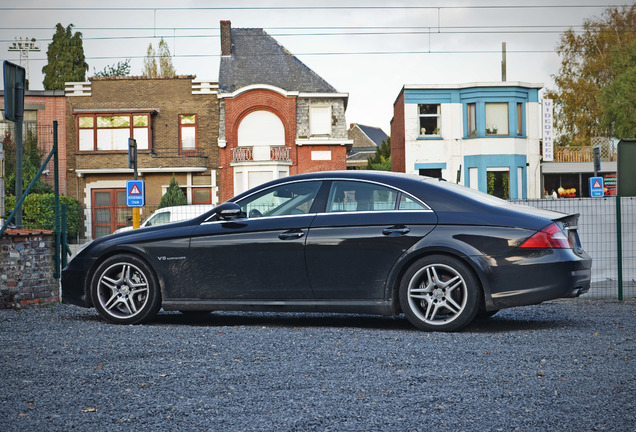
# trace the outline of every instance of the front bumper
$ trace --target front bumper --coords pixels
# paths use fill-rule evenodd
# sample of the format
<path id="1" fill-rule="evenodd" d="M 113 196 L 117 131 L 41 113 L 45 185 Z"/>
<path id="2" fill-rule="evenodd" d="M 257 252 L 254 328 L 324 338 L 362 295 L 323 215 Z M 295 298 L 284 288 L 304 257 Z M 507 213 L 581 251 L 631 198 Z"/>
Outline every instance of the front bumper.
<path id="1" fill-rule="evenodd" d="M 90 265 L 90 260 L 86 260 L 78 257 L 72 260 L 62 272 L 61 275 L 62 301 L 66 303 L 84 307 L 92 307 L 92 303 L 87 288 L 87 277 L 89 273 Z"/>

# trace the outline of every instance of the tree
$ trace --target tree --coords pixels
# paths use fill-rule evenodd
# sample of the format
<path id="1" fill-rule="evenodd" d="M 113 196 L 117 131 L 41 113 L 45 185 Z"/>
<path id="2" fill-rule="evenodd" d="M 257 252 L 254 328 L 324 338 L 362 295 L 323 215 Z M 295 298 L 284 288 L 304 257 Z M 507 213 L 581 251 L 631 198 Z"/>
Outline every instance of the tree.
<path id="1" fill-rule="evenodd" d="M 73 34 L 72 30 L 73 24 L 65 28 L 59 23 L 56 26 L 56 31 L 51 42 L 48 47 L 47 55 L 48 63 L 41 69 L 45 76 L 43 83 L 45 90 L 64 90 L 66 82 L 84 82 L 89 67 L 85 60 L 82 38 L 82 34 L 78 31 Z"/>
<path id="2" fill-rule="evenodd" d="M 163 38 L 160 40 L 156 53 L 150 42 L 145 59 L 144 60 L 144 67 L 142 73 L 143 76 L 153 77 L 160 76 L 176 76 L 176 71 L 172 64 L 172 57 L 167 43 L 166 43 Z"/>
<path id="3" fill-rule="evenodd" d="M 376 150 L 375 156 L 369 158 L 366 169 L 370 170 L 374 170 L 391 171 L 391 138 L 387 137 L 384 141 L 383 139 L 381 146 Z"/>
<path id="4" fill-rule="evenodd" d="M 596 20 L 585 20 L 583 27 L 583 32 L 578 34 L 571 28 L 562 35 L 557 51 L 561 58 L 560 73 L 554 77 L 557 89 L 546 92 L 546 97 L 555 100 L 555 126 L 560 135 L 558 144 L 589 145 L 590 138 L 596 136 L 611 136 L 611 130 L 607 123 L 603 121 L 603 107 L 600 103 L 600 96 L 604 89 L 614 81 L 618 72 L 611 64 L 612 56 L 635 40 L 636 16 L 636 6 L 606 9 L 601 18 Z"/>
<path id="5" fill-rule="evenodd" d="M 156 57 L 155 52 L 153 48 L 152 43 L 150 43 L 147 52 L 146 56 L 144 59 L 144 67 L 142 71 L 142 76 L 152 77 L 156 77 L 158 75 L 158 71 Z"/>
<path id="6" fill-rule="evenodd" d="M 181 190 L 174 175 L 171 178 L 169 186 L 166 192 L 162 197 L 159 204 L 158 208 L 168 207 L 172 206 L 181 205 L 187 205 L 187 200 L 184 194 Z"/>
<path id="7" fill-rule="evenodd" d="M 614 52 L 611 65 L 613 70 L 617 71 L 616 76 L 612 83 L 607 86 L 602 90 L 599 102 L 603 112 L 603 125 L 609 130 L 613 132 L 613 136 L 620 138 L 636 138 L 636 41 Z"/>
<path id="8" fill-rule="evenodd" d="M 98 72 L 94 71 L 94 77 L 111 77 L 128 76 L 130 72 L 130 59 L 126 59 L 125 61 L 119 62 L 115 65 L 109 65 L 105 67 L 102 71 Z"/>
<path id="9" fill-rule="evenodd" d="M 159 43 L 158 48 L 159 65 L 160 75 L 163 76 L 176 76 L 176 71 L 172 64 L 172 57 L 167 43 L 162 38 Z"/>

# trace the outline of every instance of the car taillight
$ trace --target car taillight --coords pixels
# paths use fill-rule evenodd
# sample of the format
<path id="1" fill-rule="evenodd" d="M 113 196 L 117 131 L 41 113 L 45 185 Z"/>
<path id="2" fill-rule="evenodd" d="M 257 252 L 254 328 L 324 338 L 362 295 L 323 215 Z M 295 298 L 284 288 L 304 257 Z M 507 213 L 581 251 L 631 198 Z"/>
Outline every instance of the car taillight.
<path id="1" fill-rule="evenodd" d="M 542 249 L 557 248 L 571 248 L 571 245 L 567 237 L 555 222 L 536 233 L 519 246 L 522 248 L 538 248 Z"/>

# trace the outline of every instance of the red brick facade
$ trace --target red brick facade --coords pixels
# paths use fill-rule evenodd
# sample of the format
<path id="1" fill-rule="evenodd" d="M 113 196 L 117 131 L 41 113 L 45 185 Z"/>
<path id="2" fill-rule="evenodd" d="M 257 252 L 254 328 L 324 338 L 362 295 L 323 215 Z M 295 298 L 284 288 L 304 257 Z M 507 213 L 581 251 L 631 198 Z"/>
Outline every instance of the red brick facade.
<path id="1" fill-rule="evenodd" d="M 280 119 L 285 129 L 285 146 L 289 148 L 289 155 L 291 163 L 289 167 L 289 175 L 319 171 L 346 169 L 346 146 L 341 144 L 323 145 L 304 145 L 300 146 L 296 144 L 298 119 L 297 114 L 298 108 L 296 95 L 288 96 L 269 89 L 255 89 L 241 93 L 234 97 L 226 97 L 224 110 L 225 116 L 225 135 L 226 147 L 220 150 L 220 201 L 225 201 L 235 195 L 234 186 L 234 171 L 232 165 L 233 151 L 238 145 L 238 129 L 241 122 L 248 114 L 261 110 L 273 113 Z M 331 160 L 312 160 L 312 151 L 331 151 Z"/>
<path id="2" fill-rule="evenodd" d="M 53 122 L 57 121 L 58 127 L 57 131 L 58 139 L 58 150 L 59 188 L 60 194 L 65 195 L 67 190 L 66 177 L 67 168 L 66 147 L 66 130 L 65 126 L 66 108 L 66 101 L 63 92 L 59 91 L 59 95 L 47 95 L 54 92 L 42 92 L 42 95 L 25 95 L 25 108 L 28 109 L 29 105 L 40 105 L 44 104 L 44 109 L 38 109 L 37 114 L 37 125 L 39 131 L 43 131 L 53 127 Z M 38 138 L 38 144 L 44 153 L 45 159 L 53 148 L 53 135 L 41 134 Z M 49 174 L 43 176 L 43 180 L 50 185 L 54 186 L 54 164 L 52 158 L 48 166 Z"/>
<path id="3" fill-rule="evenodd" d="M 391 122 L 391 170 L 394 172 L 406 172 L 405 167 L 405 124 L 404 101 L 404 93 L 402 90 L 394 105 L 394 116 Z"/>

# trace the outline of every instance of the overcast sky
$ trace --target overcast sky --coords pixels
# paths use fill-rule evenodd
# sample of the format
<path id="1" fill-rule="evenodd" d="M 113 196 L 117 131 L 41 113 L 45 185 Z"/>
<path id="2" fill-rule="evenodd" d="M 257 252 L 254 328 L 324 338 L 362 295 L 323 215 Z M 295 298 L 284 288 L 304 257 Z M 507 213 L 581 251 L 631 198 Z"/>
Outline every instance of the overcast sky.
<path id="1" fill-rule="evenodd" d="M 219 24 L 220 20 L 230 20 L 233 28 L 262 28 L 340 92 L 349 93 L 347 122 L 380 127 L 389 134 L 394 100 L 404 84 L 451 84 L 501 81 L 502 41 L 507 44 L 507 80 L 542 84 L 553 89 L 552 76 L 559 70 L 559 56 L 554 52 L 562 32 L 571 27 L 579 31 L 585 19 L 599 17 L 607 7 L 633 4 L 625 1 L 589 0 L 526 0 L 522 1 L 480 0 L 379 0 L 236 0 L 228 1 L 180 0 L 111 0 L 107 2 L 88 0 L 0 0 L 0 59 L 20 63 L 20 54 L 8 50 L 15 38 L 35 38 L 42 51 L 29 53 L 30 90 L 43 89 L 42 67 L 46 64 L 46 52 L 57 23 L 75 26 L 74 31 L 82 31 L 84 51 L 89 68 L 88 76 L 120 61 L 130 59 L 131 75 L 140 75 L 148 45 L 156 46 L 162 36 L 168 42 L 177 74 L 195 75 L 200 79 L 217 80 L 220 54 Z"/>

